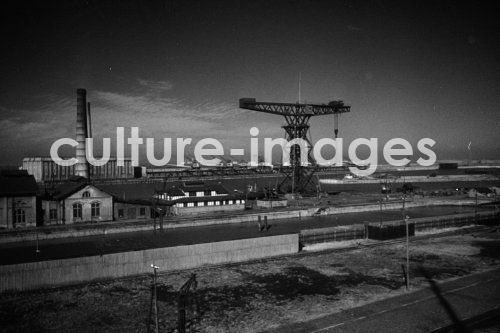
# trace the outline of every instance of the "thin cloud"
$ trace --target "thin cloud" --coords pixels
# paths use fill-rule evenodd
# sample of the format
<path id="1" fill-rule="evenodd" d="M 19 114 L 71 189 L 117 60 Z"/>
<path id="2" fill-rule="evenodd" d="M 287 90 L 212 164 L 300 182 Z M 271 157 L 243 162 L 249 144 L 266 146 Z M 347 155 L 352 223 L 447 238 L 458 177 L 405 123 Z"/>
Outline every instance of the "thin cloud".
<path id="1" fill-rule="evenodd" d="M 167 91 L 172 89 L 173 87 L 173 83 L 169 81 L 156 81 L 141 79 L 136 80 L 138 81 L 138 82 L 141 86 L 149 88 L 154 90 L 161 91 Z"/>
<path id="2" fill-rule="evenodd" d="M 351 31 L 359 32 L 363 30 L 362 28 L 356 26 L 348 25 L 347 28 L 350 32 Z"/>
<path id="3" fill-rule="evenodd" d="M 105 137 L 114 138 L 116 134 L 116 127 L 125 127 L 127 136 L 131 127 L 138 127 L 142 138 L 155 137 L 156 148 L 162 150 L 163 138 L 171 138 L 174 143 L 177 138 L 192 138 L 193 142 L 187 152 L 201 138 L 216 138 L 224 145 L 225 152 L 228 153 L 230 148 L 243 148 L 249 144 L 249 129 L 253 126 L 259 127 L 261 134 L 281 136 L 278 119 L 274 125 L 265 119 L 255 118 L 231 103 L 210 101 L 190 104 L 181 99 L 164 97 L 159 94 L 126 94 L 107 91 L 90 91 L 87 97 L 92 106 L 92 134 L 97 141 Z M 45 95 L 38 97 L 38 107 L 34 109 L 13 109 L 0 106 L 2 117 L 0 121 L 0 140 L 16 140 L 17 150 L 3 150 L 3 154 L 17 158 L 32 155 L 48 156 L 50 147 L 55 140 L 66 137 L 74 138 L 76 125 L 76 99 L 72 96 Z M 100 141 L 95 150 L 99 153 Z"/>
<path id="4" fill-rule="evenodd" d="M 92 118 L 99 117 L 98 125 L 105 133 L 117 126 L 131 127 L 136 125 L 146 134 L 154 136 L 169 137 L 179 136 L 186 137 L 227 137 L 229 119 L 239 112 L 235 106 L 225 103 L 206 102 L 192 106 L 179 99 L 162 97 L 155 95 L 132 95 L 102 91 L 98 91 L 93 94 L 96 116 Z"/>

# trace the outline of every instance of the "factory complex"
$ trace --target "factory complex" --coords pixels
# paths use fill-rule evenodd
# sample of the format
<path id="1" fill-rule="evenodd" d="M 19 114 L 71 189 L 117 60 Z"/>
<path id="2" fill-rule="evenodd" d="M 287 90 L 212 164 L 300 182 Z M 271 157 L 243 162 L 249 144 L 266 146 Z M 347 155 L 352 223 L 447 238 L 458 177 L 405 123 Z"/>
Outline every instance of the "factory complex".
<path id="1" fill-rule="evenodd" d="M 402 177 L 414 182 L 437 182 L 436 172 L 447 175 L 447 179 L 465 181 L 471 177 L 491 174 L 489 180 L 497 179 L 490 169 L 467 169 L 463 175 L 452 176 L 459 170 L 456 162 L 444 162 L 434 169 L 419 168 L 387 171 L 382 170 L 370 177 L 354 177 L 349 171 L 350 163 L 339 166 L 320 166 L 310 154 L 306 157 L 307 165 L 302 165 L 304 158 L 298 145 L 292 146 L 289 165 L 277 167 L 261 162 L 257 164 L 243 161 L 225 161 L 216 166 L 210 167 L 201 166 L 197 161 L 187 161 L 184 167 L 152 167 L 134 166 L 130 158 L 111 158 L 103 165 L 98 166 L 88 163 L 85 140 L 92 137 L 92 131 L 90 107 L 85 89 L 77 89 L 76 136 L 76 164 L 69 166 L 58 165 L 51 157 L 25 157 L 19 170 L 2 170 L 0 174 L 0 228 L 9 229 L 13 228 L 118 221 L 144 221 L 159 218 L 187 215 L 242 211 L 246 209 L 273 209 L 286 207 L 290 201 L 303 197 L 315 197 L 319 204 L 321 197 L 339 193 L 344 187 L 374 184 L 381 187 L 384 194 L 391 193 L 391 182 L 397 184 Z M 295 104 L 258 102 L 254 99 L 244 98 L 239 101 L 240 108 L 283 116 L 287 122 L 283 127 L 289 141 L 300 137 L 310 143 L 308 133 L 310 117 L 332 114 L 334 118 L 334 136 L 338 135 L 338 114 L 350 111 L 350 107 L 339 101 L 333 101 L 327 104 Z M 496 196 L 499 187 L 484 188 L 473 189 L 476 196 Z"/>

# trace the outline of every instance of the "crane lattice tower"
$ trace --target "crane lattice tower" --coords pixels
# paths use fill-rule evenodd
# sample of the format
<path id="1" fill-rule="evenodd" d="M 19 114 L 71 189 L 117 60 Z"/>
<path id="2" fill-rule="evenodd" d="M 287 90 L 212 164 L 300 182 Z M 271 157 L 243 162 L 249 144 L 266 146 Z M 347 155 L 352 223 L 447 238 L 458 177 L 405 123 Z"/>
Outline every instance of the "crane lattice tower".
<path id="1" fill-rule="evenodd" d="M 333 101 L 326 104 L 279 103 L 273 102 L 258 102 L 253 98 L 241 98 L 239 101 L 239 107 L 243 109 L 268 113 L 283 116 L 286 124 L 281 127 L 285 130 L 287 140 L 290 141 L 294 139 L 299 138 L 307 142 L 308 147 L 313 147 L 307 135 L 310 127 L 309 122 L 312 116 L 330 115 L 334 115 L 335 137 L 337 137 L 338 129 L 338 115 L 341 113 L 350 112 L 350 106 L 346 105 L 341 101 Z M 285 184 L 291 183 L 291 191 L 301 193 L 306 192 L 311 184 L 317 165 L 312 155 L 312 149 L 308 149 L 308 165 L 301 165 L 300 145 L 296 144 L 291 146 L 290 153 L 290 166 L 282 166 L 281 170 L 285 176 L 279 186 L 282 192 Z"/>

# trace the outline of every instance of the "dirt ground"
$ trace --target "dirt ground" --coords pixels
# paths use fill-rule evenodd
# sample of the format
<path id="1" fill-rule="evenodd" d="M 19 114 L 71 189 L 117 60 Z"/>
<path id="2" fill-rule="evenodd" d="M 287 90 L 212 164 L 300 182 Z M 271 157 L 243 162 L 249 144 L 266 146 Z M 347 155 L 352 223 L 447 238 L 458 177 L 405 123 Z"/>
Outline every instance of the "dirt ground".
<path id="1" fill-rule="evenodd" d="M 189 332 L 256 332 L 292 322 L 309 320 L 405 292 L 402 266 L 405 262 L 406 249 L 403 243 L 370 248 L 361 246 L 357 249 L 326 252 L 264 260 L 256 262 L 204 268 L 160 275 L 158 281 L 158 299 L 160 332 L 173 332 L 176 328 L 178 290 L 193 272 L 197 275 L 198 287 L 195 295 L 198 305 L 198 314 L 188 313 Z M 151 300 L 151 276 L 125 280 L 105 282 L 76 287 L 27 293 L 1 295 L 0 308 L 0 331 L 11 332 L 69 332 L 93 332 L 100 331 L 143 332 L 147 331 Z M 443 280 L 490 269 L 500 267 L 500 232 L 491 231 L 422 240 L 412 240 L 410 253 L 411 279 L 412 289 L 418 289 L 427 285 L 420 269 L 424 268 L 434 279 Z"/>

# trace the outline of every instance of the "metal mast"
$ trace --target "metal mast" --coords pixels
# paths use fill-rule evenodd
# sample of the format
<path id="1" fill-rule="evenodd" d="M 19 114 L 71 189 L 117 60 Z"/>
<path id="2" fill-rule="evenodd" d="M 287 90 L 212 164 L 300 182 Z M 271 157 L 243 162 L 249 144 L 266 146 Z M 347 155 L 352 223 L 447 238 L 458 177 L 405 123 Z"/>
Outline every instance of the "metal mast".
<path id="1" fill-rule="evenodd" d="M 333 114 L 337 116 L 339 113 L 350 112 L 350 106 L 346 105 L 341 101 L 333 101 L 326 104 L 279 103 L 271 102 L 258 102 L 253 98 L 241 98 L 239 101 L 239 107 L 243 109 L 268 113 L 283 116 L 286 124 L 282 126 L 286 133 L 286 139 L 289 141 L 298 138 L 302 139 L 307 142 L 308 146 L 312 148 L 312 144 L 308 138 L 307 134 L 310 126 L 309 123 L 310 118 L 314 116 L 328 115 Z M 312 156 L 312 149 L 309 149 L 308 156 L 309 166 L 305 166 L 301 165 L 300 150 L 300 145 L 293 145 L 290 150 L 290 167 L 283 167 L 282 172 L 286 175 L 280 185 L 280 190 L 286 182 L 292 181 L 293 187 L 293 192 L 305 192 L 310 183 L 316 167 L 316 163 Z"/>

